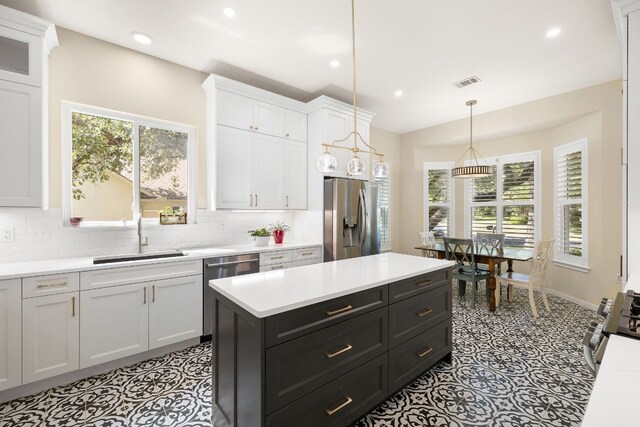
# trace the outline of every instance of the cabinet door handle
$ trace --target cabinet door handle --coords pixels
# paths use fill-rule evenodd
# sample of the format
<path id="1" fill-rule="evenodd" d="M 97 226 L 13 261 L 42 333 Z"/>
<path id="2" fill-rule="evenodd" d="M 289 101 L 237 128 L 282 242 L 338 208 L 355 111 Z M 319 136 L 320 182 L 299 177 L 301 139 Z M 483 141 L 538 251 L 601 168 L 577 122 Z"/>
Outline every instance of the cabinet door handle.
<path id="1" fill-rule="evenodd" d="M 284 197 L 286 197 L 286 206 L 288 209 L 289 203 L 289 199 L 288 195 Z"/>
<path id="2" fill-rule="evenodd" d="M 253 194 L 250 194 L 250 205 L 252 208 L 253 204 Z"/>
<path id="3" fill-rule="evenodd" d="M 304 252 L 306 253 L 302 253 L 301 256 L 308 256 L 313 255 L 313 252 Z"/>
<path id="4" fill-rule="evenodd" d="M 419 287 L 428 285 L 432 283 L 432 280 L 428 279 L 416 283 L 416 286 L 420 286 Z"/>
<path id="5" fill-rule="evenodd" d="M 61 281 L 57 282 L 43 284 L 39 284 L 37 285 L 37 289 L 44 289 L 58 287 L 67 285 L 67 281 Z"/>
<path id="6" fill-rule="evenodd" d="M 252 125 L 250 125 L 250 129 L 254 129 L 254 126 Z"/>
<path id="7" fill-rule="evenodd" d="M 271 267 L 271 271 L 272 270 L 284 269 L 284 265 L 278 265 L 280 266 L 275 266 Z"/>
<path id="8" fill-rule="evenodd" d="M 325 411 L 327 415 L 331 415 L 339 411 L 353 402 L 352 398 L 348 396 L 345 396 L 345 401 L 339 405 L 334 408 L 330 409 L 331 408 L 325 408 Z"/>
<path id="9" fill-rule="evenodd" d="M 432 311 L 432 309 L 428 308 L 416 313 L 417 316 L 419 317 L 423 317 L 431 313 Z"/>
<path id="10" fill-rule="evenodd" d="M 284 136 L 289 137 L 290 136 L 289 133 L 285 133 L 287 134 Z"/>
<path id="11" fill-rule="evenodd" d="M 75 297 L 76 296 L 72 297 L 72 317 L 75 317 L 76 313 L 75 306 Z"/>
<path id="12" fill-rule="evenodd" d="M 282 256 L 273 256 L 269 258 L 272 260 L 281 259 L 284 257 Z"/>
<path id="13" fill-rule="evenodd" d="M 146 304 L 147 290 L 146 285 L 143 289 L 143 304 Z"/>
<path id="14" fill-rule="evenodd" d="M 255 194 L 255 205 L 257 208 L 258 204 L 258 194 Z"/>
<path id="15" fill-rule="evenodd" d="M 327 358 L 332 358 L 337 356 L 341 354 L 351 350 L 353 348 L 352 345 L 348 344 L 346 344 L 343 348 L 333 353 L 326 352 L 325 354 Z"/>
<path id="16" fill-rule="evenodd" d="M 417 353 L 417 355 L 420 359 L 421 358 L 429 354 L 433 349 L 431 347 L 427 347 L 426 349 L 421 352 Z"/>
<path id="17" fill-rule="evenodd" d="M 331 311 L 326 311 L 326 315 L 328 316 L 332 316 L 345 312 L 349 311 L 353 309 L 352 305 L 347 305 L 345 307 Z"/>
<path id="18" fill-rule="evenodd" d="M 256 126 L 255 125 L 254 130 L 258 130 L 258 127 Z"/>
<path id="19" fill-rule="evenodd" d="M 152 302 L 155 302 L 155 285 L 152 285 Z"/>

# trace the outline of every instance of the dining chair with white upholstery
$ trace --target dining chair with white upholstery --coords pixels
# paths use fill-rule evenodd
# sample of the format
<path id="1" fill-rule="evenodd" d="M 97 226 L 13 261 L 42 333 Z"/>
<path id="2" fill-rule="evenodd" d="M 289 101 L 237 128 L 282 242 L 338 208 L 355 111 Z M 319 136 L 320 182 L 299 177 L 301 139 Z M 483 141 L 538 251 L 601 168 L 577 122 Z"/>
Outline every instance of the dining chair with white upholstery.
<path id="1" fill-rule="evenodd" d="M 421 241 L 423 256 L 431 258 L 438 258 L 438 253 L 434 250 L 436 245 L 435 235 L 434 232 L 423 232 L 419 232 Z"/>
<path id="2" fill-rule="evenodd" d="M 499 307 L 500 297 L 500 290 L 502 284 L 528 288 L 529 301 L 534 317 L 537 318 L 538 314 L 535 303 L 533 290 L 539 287 L 546 310 L 550 311 L 545 288 L 545 274 L 552 250 L 554 239 L 542 240 L 535 243 L 529 274 L 525 274 L 513 272 L 498 275 L 496 278 L 497 285 L 496 294 L 496 307 Z"/>

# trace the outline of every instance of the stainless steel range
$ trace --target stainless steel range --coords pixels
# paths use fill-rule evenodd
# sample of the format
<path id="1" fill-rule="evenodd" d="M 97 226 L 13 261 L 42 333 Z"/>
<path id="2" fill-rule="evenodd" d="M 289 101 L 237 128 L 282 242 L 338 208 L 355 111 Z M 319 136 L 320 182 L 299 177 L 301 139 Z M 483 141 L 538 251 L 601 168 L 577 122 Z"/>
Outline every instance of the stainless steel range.
<path id="1" fill-rule="evenodd" d="M 640 294 L 630 290 L 625 293 L 618 293 L 614 301 L 607 298 L 603 298 L 597 312 L 605 319 L 603 322 L 592 322 L 588 328 L 582 341 L 585 358 L 591 372 L 596 375 L 603 356 L 605 351 L 609 336 L 613 334 L 626 336 L 631 338 L 640 339 Z"/>

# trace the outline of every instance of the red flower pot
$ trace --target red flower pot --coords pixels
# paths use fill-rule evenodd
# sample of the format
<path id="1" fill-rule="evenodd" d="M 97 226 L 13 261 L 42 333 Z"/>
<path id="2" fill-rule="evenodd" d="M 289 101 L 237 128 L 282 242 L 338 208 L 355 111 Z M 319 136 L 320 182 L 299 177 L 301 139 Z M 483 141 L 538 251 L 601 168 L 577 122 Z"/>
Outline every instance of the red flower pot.
<path id="1" fill-rule="evenodd" d="M 275 244 L 282 244 L 284 239 L 285 231 L 283 230 L 274 230 L 273 232 Z"/>

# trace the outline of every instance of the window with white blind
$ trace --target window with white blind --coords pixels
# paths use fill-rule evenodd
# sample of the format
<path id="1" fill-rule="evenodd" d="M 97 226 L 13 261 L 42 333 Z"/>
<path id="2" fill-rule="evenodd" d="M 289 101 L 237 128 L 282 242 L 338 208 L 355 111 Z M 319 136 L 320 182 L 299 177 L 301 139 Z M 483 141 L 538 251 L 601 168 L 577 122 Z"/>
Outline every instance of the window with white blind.
<path id="1" fill-rule="evenodd" d="M 454 182 L 451 176 L 451 169 L 455 164 L 452 162 L 428 162 L 424 164 L 424 209 L 423 214 L 424 218 L 423 229 L 434 233 L 437 242 L 441 242 L 443 236 L 454 236 Z"/>
<path id="2" fill-rule="evenodd" d="M 487 163 L 491 166 L 492 174 L 485 177 L 467 180 L 465 184 L 466 196 L 465 234 L 472 237 L 478 233 L 505 233 L 504 245 L 508 247 L 525 248 L 532 249 L 539 235 L 539 183 L 540 152 L 532 152 L 487 159 Z"/>
<path id="3" fill-rule="evenodd" d="M 380 237 L 381 251 L 387 251 L 391 250 L 390 221 L 390 202 L 391 198 L 390 191 L 390 176 L 383 178 L 373 178 L 378 187 L 378 226 Z"/>
<path id="4" fill-rule="evenodd" d="M 554 200 L 555 206 L 554 231 L 555 241 L 554 260 L 558 263 L 582 270 L 588 269 L 588 245 L 587 232 L 588 228 L 587 213 L 587 144 L 585 139 L 554 148 Z"/>

